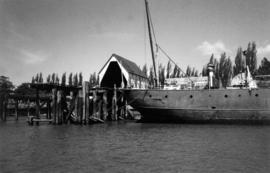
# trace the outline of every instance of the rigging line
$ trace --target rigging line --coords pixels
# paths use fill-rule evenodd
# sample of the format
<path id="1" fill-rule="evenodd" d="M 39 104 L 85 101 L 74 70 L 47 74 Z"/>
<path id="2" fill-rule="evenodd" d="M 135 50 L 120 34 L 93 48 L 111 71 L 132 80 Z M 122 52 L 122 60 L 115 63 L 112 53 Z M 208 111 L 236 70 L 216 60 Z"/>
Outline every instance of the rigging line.
<path id="1" fill-rule="evenodd" d="M 157 46 L 166 57 L 174 64 L 175 64 L 175 67 L 176 65 L 185 76 L 187 76 L 188 79 L 192 82 L 193 82 L 195 81 L 191 80 L 192 79 L 188 76 L 186 74 L 176 63 L 177 62 L 173 61 L 173 59 L 160 47 L 157 43 Z"/>
<path id="2" fill-rule="evenodd" d="M 157 47 L 157 41 L 154 28 L 153 24 L 150 10 L 149 9 L 149 14 L 150 18 L 149 16 L 150 20 L 151 30 L 152 30 L 154 39 L 155 40 L 155 44 Z"/>
<path id="3" fill-rule="evenodd" d="M 147 16 L 143 15 L 144 25 L 144 55 L 145 65 L 147 65 L 146 50 L 147 52 L 146 48 L 147 50 L 146 45 L 146 34 L 147 36 L 146 27 L 146 17 Z"/>

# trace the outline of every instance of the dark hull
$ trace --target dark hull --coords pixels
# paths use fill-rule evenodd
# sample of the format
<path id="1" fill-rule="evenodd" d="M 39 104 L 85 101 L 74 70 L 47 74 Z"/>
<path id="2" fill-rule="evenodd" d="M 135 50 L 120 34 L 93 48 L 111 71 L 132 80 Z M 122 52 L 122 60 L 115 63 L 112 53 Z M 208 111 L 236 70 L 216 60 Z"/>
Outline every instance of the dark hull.
<path id="1" fill-rule="evenodd" d="M 124 90 L 129 104 L 139 111 L 142 115 L 142 121 L 159 122 L 170 122 L 193 123 L 249 123 L 270 124 L 270 89 L 258 89 L 254 90 L 240 89 L 233 89 L 229 90 L 223 89 L 225 90 Z"/>

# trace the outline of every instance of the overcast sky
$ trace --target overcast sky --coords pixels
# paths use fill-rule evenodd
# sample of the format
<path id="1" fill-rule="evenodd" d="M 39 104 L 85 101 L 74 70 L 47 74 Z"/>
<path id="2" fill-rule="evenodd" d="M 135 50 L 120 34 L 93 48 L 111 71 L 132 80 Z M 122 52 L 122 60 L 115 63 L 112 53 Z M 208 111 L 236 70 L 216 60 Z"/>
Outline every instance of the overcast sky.
<path id="1" fill-rule="evenodd" d="M 32 76 L 41 71 L 45 75 L 55 72 L 61 74 L 65 72 L 83 72 L 84 80 L 88 80 L 90 73 L 98 72 L 109 57 L 114 53 L 132 60 L 141 66 L 146 63 L 150 65 L 151 59 L 146 27 L 144 0 L 0 0 L 0 75 L 6 75 L 16 84 L 30 81 Z M 213 52 L 218 59 L 221 52 L 225 52 L 234 59 L 236 50 L 239 46 L 246 48 L 249 41 L 256 41 L 259 59 L 265 56 L 270 60 L 270 0 L 264 0 L 149 0 L 150 9 L 158 43 L 175 59 L 179 66 L 185 69 L 188 64 L 195 67 L 201 71 L 202 67 L 208 60 Z M 160 62 L 166 62 L 164 56 L 160 56 Z"/>

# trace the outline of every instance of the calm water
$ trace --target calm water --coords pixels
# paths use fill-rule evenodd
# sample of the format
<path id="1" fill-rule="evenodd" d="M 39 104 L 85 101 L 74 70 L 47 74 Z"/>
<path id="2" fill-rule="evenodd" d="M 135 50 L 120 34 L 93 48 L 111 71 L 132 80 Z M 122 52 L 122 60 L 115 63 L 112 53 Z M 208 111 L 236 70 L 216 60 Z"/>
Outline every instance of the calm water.
<path id="1" fill-rule="evenodd" d="M 68 125 L 56 126 L 44 124 L 37 126 L 28 126 L 25 121 L 16 122 L 12 121 L 4 122 L 0 122 L 0 172 L 113 172 L 132 172 L 136 173 L 141 172 L 208 172 L 237 172 L 251 173 L 258 172 L 265 173 L 270 172 L 270 126 L 221 125 L 192 125 L 170 124 L 144 124 L 129 122 L 118 122 L 103 124 L 85 126 L 73 125 Z"/>

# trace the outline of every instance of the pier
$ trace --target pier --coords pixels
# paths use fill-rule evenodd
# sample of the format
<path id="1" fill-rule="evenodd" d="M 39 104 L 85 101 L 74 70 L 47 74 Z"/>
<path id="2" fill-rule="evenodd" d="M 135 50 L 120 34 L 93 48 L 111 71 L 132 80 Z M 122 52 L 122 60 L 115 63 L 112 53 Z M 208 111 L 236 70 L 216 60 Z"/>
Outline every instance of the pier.
<path id="1" fill-rule="evenodd" d="M 107 121 L 116 121 L 126 119 L 132 117 L 131 110 L 127 110 L 127 103 L 122 90 L 118 88 L 114 84 L 114 88 L 89 88 L 89 82 L 83 82 L 82 86 L 74 87 L 76 86 L 63 86 L 56 84 L 48 84 L 44 83 L 28 84 L 36 91 L 35 95 L 26 96 L 11 94 L 1 98 L 0 102 L 1 110 L 1 120 L 6 122 L 7 116 L 14 116 L 14 120 L 18 120 L 18 116 L 23 113 L 27 119 L 28 124 L 31 125 L 47 122 L 56 125 L 73 123 L 76 124 L 84 124 L 103 123 Z M 20 103 L 25 106 L 19 106 Z M 48 93 L 45 96 L 44 93 Z"/>

